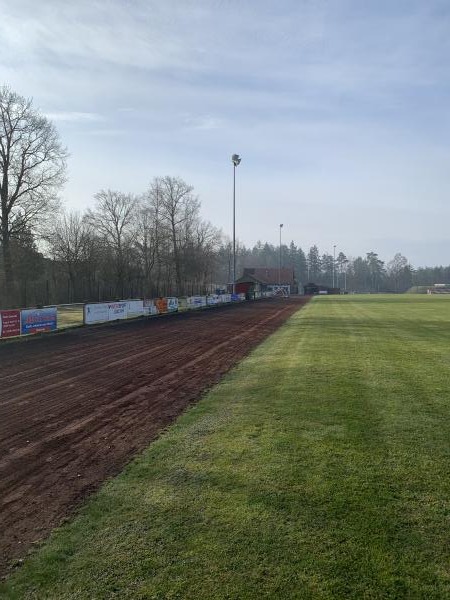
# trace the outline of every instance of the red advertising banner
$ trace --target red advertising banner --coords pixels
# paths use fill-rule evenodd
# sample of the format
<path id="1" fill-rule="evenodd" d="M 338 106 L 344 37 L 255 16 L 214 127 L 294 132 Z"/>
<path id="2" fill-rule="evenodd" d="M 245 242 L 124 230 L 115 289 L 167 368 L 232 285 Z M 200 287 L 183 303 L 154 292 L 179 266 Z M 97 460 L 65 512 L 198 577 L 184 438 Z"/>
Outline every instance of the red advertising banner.
<path id="1" fill-rule="evenodd" d="M 2 310 L 0 313 L 0 337 L 11 337 L 20 335 L 21 331 L 21 327 L 20 310 Z"/>

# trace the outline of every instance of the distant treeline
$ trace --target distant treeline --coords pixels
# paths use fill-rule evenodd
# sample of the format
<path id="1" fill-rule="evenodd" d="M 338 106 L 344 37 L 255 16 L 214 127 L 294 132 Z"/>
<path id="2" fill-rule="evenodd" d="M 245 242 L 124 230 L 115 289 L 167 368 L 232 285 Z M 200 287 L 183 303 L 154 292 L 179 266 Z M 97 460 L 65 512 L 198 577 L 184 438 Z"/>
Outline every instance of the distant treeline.
<path id="1" fill-rule="evenodd" d="M 4 284 L 0 289 L 0 307 L 91 301 L 132 297 L 151 297 L 174 294 L 208 293 L 232 281 L 232 245 L 220 231 L 200 217 L 200 205 L 191 187 L 178 178 L 166 177 L 155 179 L 146 193 L 138 197 L 109 190 L 98 192 L 93 208 L 83 214 L 59 212 L 40 234 L 25 231 L 13 239 L 10 250 L 14 279 L 12 293 L 7 294 Z M 369 252 L 363 257 L 351 258 L 339 251 L 334 262 L 332 254 L 320 253 L 316 245 L 306 253 L 292 241 L 281 247 L 282 267 L 292 267 L 300 287 L 309 281 L 330 286 L 334 283 L 338 288 L 361 292 L 404 292 L 414 285 L 426 285 L 450 282 L 450 267 L 421 268 L 414 270 L 405 257 L 398 253 L 386 265 L 375 252 Z M 237 245 L 237 276 L 241 274 L 244 267 L 279 267 L 279 246 L 258 242 L 253 248 Z"/>
<path id="2" fill-rule="evenodd" d="M 340 251 L 334 260 L 334 256 L 328 253 L 321 254 L 317 246 L 312 246 L 306 254 L 301 247 L 292 242 L 289 246 L 282 246 L 282 263 L 285 267 L 290 266 L 294 269 L 298 283 L 303 284 L 310 282 L 331 286 L 339 287 L 343 290 L 363 292 L 404 292 L 417 282 L 417 278 L 423 281 L 430 277 L 426 284 L 434 283 L 434 276 L 441 281 L 441 273 L 434 269 L 419 269 L 415 271 L 406 258 L 398 252 L 390 262 L 384 263 L 374 251 L 369 252 L 363 257 L 350 258 Z M 241 254 L 242 264 L 250 266 L 261 266 L 276 267 L 279 263 L 279 247 L 259 242 L 253 249 L 242 249 Z"/>

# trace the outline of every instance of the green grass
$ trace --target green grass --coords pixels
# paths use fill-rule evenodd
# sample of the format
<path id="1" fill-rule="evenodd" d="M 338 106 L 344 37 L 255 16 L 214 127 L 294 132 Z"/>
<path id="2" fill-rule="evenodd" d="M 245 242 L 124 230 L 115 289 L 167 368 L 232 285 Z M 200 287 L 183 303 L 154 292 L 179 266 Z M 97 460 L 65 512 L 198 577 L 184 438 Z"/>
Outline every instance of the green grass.
<path id="1" fill-rule="evenodd" d="M 106 484 L 73 521 L 56 531 L 47 544 L 37 551 L 0 591 L 4 598 L 156 599 L 365 598 L 450 598 L 450 389 L 450 297 L 406 296 L 354 296 L 319 298 L 297 314 L 187 413 L 117 478 Z"/>
<path id="2" fill-rule="evenodd" d="M 64 306 L 58 307 L 58 329 L 82 325 L 83 323 L 83 305 L 75 305 L 73 306 Z"/>
<path id="3" fill-rule="evenodd" d="M 426 294 L 429 287 L 430 289 L 431 285 L 431 284 L 427 286 L 426 285 L 414 286 L 408 289 L 406 293 L 419 294 Z"/>

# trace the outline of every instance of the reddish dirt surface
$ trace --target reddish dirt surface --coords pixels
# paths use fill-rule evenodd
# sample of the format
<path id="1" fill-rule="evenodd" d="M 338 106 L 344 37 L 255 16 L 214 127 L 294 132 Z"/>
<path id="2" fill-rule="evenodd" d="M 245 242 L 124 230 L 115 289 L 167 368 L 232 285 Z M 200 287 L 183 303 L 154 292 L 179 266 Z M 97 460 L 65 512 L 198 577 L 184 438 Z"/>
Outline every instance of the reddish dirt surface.
<path id="1" fill-rule="evenodd" d="M 278 327 L 306 301 L 303 297 L 255 302 L 192 313 L 68 331 L 60 334 L 0 344 L 0 573 L 5 574 L 16 559 L 24 556 L 32 543 L 42 539 L 107 478 L 118 473 L 131 457 L 144 448 L 191 403 L 258 344 Z"/>

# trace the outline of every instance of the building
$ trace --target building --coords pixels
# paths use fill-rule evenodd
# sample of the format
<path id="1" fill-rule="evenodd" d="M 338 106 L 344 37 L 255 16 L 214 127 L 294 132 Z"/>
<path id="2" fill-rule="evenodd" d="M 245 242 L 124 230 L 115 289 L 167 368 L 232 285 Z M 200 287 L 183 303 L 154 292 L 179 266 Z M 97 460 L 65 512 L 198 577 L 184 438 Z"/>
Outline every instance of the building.
<path id="1" fill-rule="evenodd" d="M 295 277 L 294 270 L 290 268 L 283 268 L 280 270 L 277 268 L 253 267 L 244 268 L 243 275 L 236 282 L 236 293 L 244 293 L 248 296 L 261 293 L 270 292 L 277 293 L 281 292 L 284 295 L 294 294 L 298 293 L 298 286 Z"/>
<path id="2" fill-rule="evenodd" d="M 450 294 L 450 284 L 440 283 L 439 284 L 435 284 L 427 289 L 427 294 Z"/>
<path id="3" fill-rule="evenodd" d="M 340 294 L 340 288 L 334 288 L 323 285 L 313 283 L 309 283 L 304 286 L 304 295 L 323 295 Z"/>

